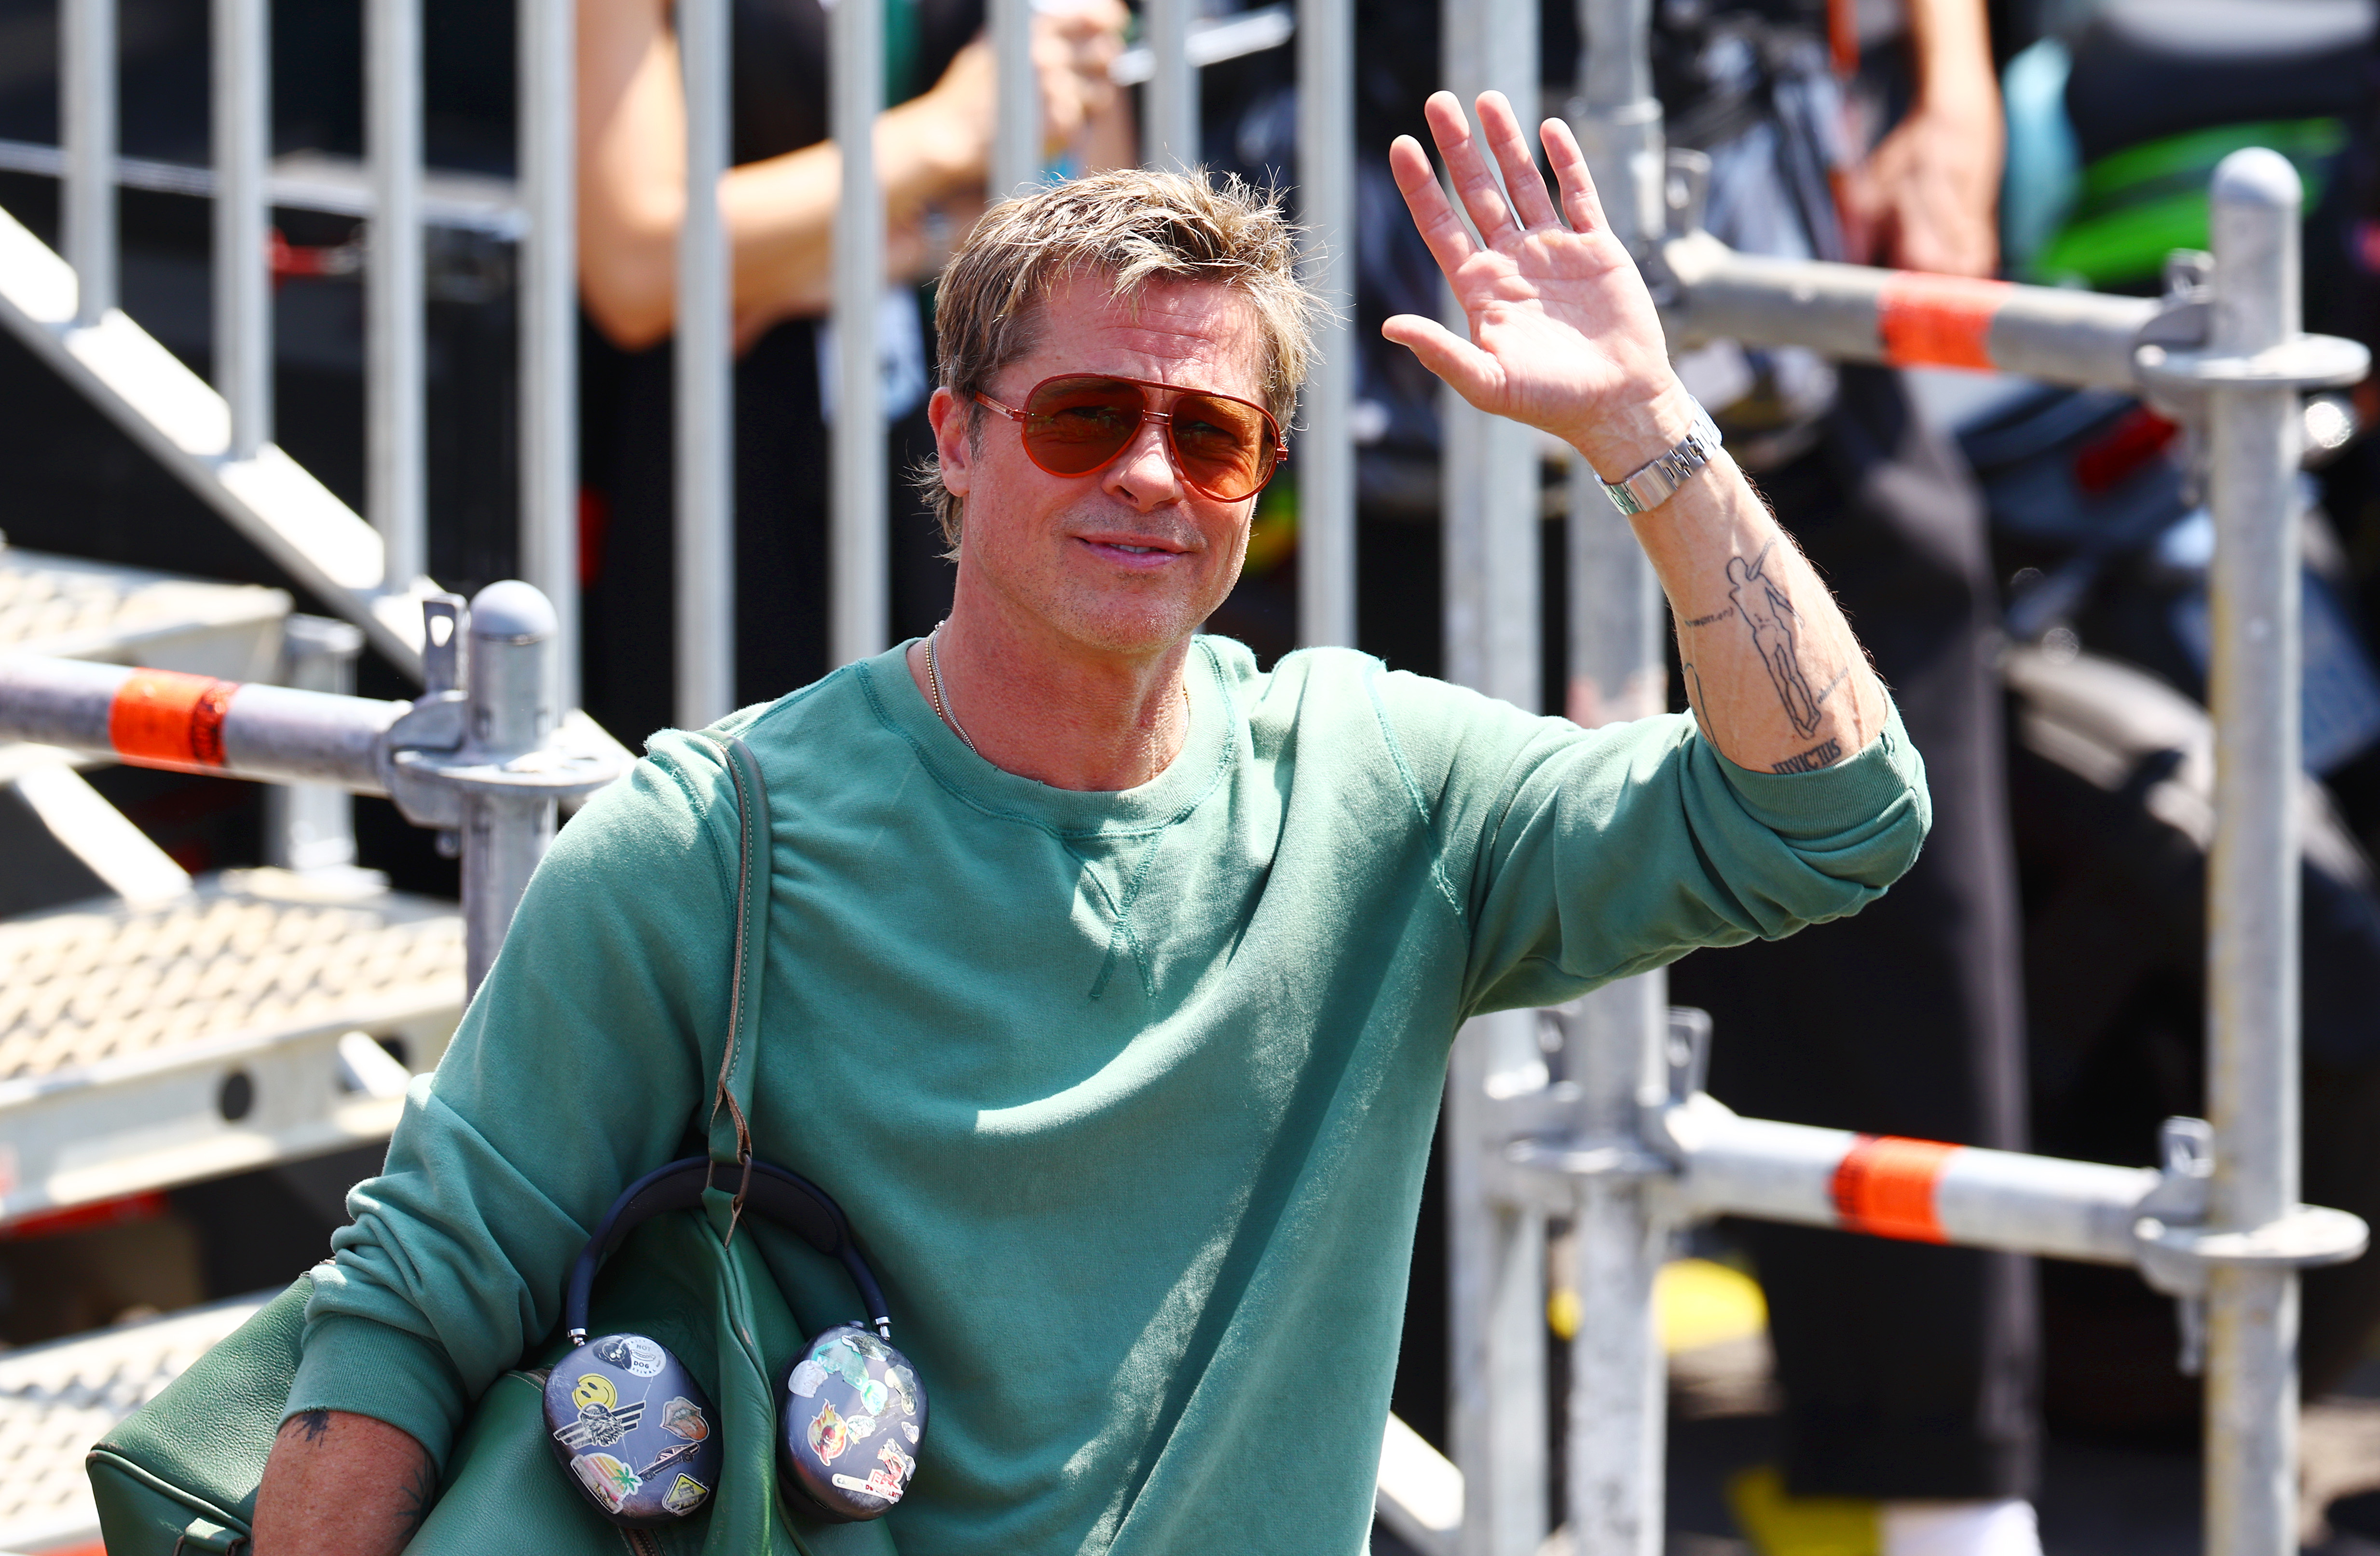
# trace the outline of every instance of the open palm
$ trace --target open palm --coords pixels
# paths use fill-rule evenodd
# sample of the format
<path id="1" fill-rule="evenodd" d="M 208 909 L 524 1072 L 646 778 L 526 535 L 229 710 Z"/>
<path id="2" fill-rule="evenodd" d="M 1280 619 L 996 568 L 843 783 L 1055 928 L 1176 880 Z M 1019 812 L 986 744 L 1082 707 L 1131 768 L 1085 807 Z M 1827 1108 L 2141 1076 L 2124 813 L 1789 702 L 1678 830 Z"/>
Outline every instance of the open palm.
<path id="1" fill-rule="evenodd" d="M 1407 313 L 1385 322 L 1383 335 L 1406 346 L 1477 408 L 1538 427 L 1579 447 L 1606 477 L 1628 472 L 1655 421 L 1654 403 L 1680 394 L 1669 366 L 1658 313 L 1630 255 L 1609 229 L 1581 152 L 1565 124 L 1548 119 L 1541 134 L 1560 189 L 1561 210 L 1548 198 L 1512 106 L 1500 93 L 1485 93 L 1476 101 L 1481 128 L 1503 179 L 1490 170 L 1453 94 L 1439 91 L 1427 104 L 1426 115 L 1476 238 L 1451 207 L 1417 140 L 1401 136 L 1390 151 L 1391 168 L 1415 222 L 1469 321 L 1467 342 L 1436 321 Z"/>

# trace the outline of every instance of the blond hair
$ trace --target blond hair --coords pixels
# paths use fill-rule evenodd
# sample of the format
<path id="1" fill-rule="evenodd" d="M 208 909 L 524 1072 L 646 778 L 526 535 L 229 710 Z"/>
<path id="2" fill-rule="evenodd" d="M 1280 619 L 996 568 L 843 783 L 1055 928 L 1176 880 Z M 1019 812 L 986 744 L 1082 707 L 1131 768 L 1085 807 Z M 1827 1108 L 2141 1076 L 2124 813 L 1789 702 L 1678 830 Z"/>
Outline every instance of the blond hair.
<path id="1" fill-rule="evenodd" d="M 1238 291 L 1255 310 L 1264 350 L 1261 395 L 1268 410 L 1287 429 L 1311 356 L 1310 326 L 1318 303 L 1295 274 L 1296 234 L 1271 192 L 1257 190 L 1236 177 L 1131 168 L 1089 175 L 997 203 L 979 219 L 939 280 L 936 301 L 939 382 L 967 404 L 970 442 L 979 438 L 984 408 L 972 397 L 1038 345 L 1045 300 L 1057 283 L 1078 276 L 1103 275 L 1119 298 L 1153 279 L 1209 282 Z M 937 461 L 929 457 L 917 475 L 954 556 L 961 534 L 963 501 L 942 485 Z"/>

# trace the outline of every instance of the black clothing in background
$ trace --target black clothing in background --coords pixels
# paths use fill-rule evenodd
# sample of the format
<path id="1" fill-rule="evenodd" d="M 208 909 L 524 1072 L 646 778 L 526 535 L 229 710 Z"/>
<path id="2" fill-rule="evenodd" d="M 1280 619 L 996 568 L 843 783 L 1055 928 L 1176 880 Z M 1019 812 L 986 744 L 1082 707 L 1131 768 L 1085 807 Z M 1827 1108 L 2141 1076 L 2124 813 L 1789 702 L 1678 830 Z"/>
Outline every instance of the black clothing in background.
<path id="1" fill-rule="evenodd" d="M 2024 1044 L 2014 861 L 2009 826 L 1998 679 L 1991 659 L 1998 612 L 1980 499 L 1957 454 L 1918 422 L 1898 374 L 1846 366 L 1818 447 L 1760 479 L 1766 493 L 1841 602 L 1925 760 L 1935 822 L 1917 865 L 1858 917 L 1814 927 L 1784 941 L 1694 954 L 1671 969 L 1671 998 L 1713 1015 L 1712 1094 L 1746 1115 L 2007 1149 L 2026 1149 Z M 1786 1408 L 1786 1477 L 1793 1493 L 1900 1499 L 1990 1499 L 2031 1496 L 2038 1454 L 2037 1324 L 2031 1262 L 2007 1256 L 1765 1223 L 1735 1222 L 1766 1291 Z"/>
<path id="2" fill-rule="evenodd" d="M 633 747 L 652 731 L 674 723 L 674 387 L 670 344 L 624 353 L 591 328 L 582 330 L 582 478 L 584 481 L 584 703 L 592 716 Z M 816 324 L 794 319 L 771 329 L 735 363 L 735 700 L 741 704 L 774 699 L 827 673 L 827 530 L 832 480 L 826 428 L 820 417 Z M 735 0 L 733 159 L 740 164 L 798 150 L 826 139 L 826 15 L 817 0 Z M 932 450 L 922 403 L 892 425 L 887 456 L 893 638 L 928 630 L 948 608 L 952 573 L 931 516 L 906 478 L 910 468 Z M 922 0 L 887 6 L 888 102 L 903 102 L 928 90 L 982 25 L 982 0 Z M 919 296 L 928 365 L 934 359 L 929 302 Z"/>

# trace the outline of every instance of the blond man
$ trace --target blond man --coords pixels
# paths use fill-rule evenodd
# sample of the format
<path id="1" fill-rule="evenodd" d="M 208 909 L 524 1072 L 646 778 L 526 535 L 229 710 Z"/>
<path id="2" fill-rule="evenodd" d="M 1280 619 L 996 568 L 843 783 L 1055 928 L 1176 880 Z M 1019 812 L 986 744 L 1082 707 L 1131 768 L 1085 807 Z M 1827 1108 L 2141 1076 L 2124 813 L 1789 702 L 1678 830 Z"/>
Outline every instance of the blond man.
<path id="1" fill-rule="evenodd" d="M 1636 486 L 1639 533 L 1678 610 L 1697 713 L 1591 733 L 1334 650 L 1293 654 L 1270 671 L 1197 626 L 1229 591 L 1308 355 L 1291 231 L 1248 191 L 1172 175 L 1119 172 L 1044 191 L 990 213 L 943 280 L 937 476 L 959 566 L 952 616 L 937 631 L 729 721 L 768 774 L 775 869 L 754 1126 L 757 1153 L 824 1184 L 858 1224 L 935 1412 L 914 1485 L 886 1524 L 905 1554 L 1208 1551 L 1352 1556 L 1364 1546 L 1421 1182 L 1452 1033 L 1474 1012 L 1553 1002 L 1704 945 L 1779 935 L 1870 902 L 1913 858 L 1927 823 L 1921 768 L 1842 617 L 1740 474 L 1705 442 Z M 259 1509 L 259 1552 L 395 1550 L 476 1394 L 552 1328 L 565 1265 L 620 1186 L 665 1159 L 708 1096 L 697 1036 L 726 1008 L 736 824 L 731 784 L 709 745 L 665 733 L 636 772 L 562 834 L 428 1095 L 417 1099 L 310 1309 L 305 1359 Z M 1547 200 L 1502 99 L 1479 104 L 1508 202 L 1448 96 L 1429 105 L 1475 241 L 1409 140 L 1395 150 L 1399 181 L 1473 322 L 1469 341 L 1411 317 L 1387 326 L 1475 404 L 1560 434 L 1617 481 L 1695 437 L 1698 416 L 1670 371 L 1654 310 L 1559 124 L 1545 132 L 1563 205 Z M 1763 556 L 1818 711 L 1799 727 L 1728 592 L 1730 559 Z M 821 1300 L 795 1251 L 764 1241 L 797 1309 Z"/>

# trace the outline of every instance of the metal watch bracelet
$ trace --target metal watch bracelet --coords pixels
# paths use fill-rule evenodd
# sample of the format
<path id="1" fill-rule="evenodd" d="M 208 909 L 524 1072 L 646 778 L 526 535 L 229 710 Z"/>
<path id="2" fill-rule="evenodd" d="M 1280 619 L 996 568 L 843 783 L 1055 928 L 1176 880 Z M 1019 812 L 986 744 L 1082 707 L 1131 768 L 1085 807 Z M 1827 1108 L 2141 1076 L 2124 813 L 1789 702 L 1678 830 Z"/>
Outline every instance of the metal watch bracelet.
<path id="1" fill-rule="evenodd" d="M 1721 435 L 1706 409 L 1694 400 L 1695 420 L 1685 439 L 1618 482 L 1603 482 L 1604 490 L 1622 517 L 1656 509 L 1707 465 L 1722 445 Z"/>

